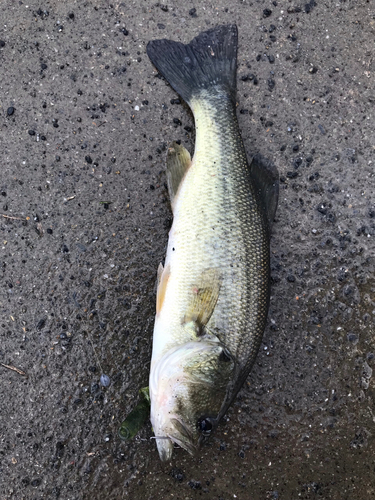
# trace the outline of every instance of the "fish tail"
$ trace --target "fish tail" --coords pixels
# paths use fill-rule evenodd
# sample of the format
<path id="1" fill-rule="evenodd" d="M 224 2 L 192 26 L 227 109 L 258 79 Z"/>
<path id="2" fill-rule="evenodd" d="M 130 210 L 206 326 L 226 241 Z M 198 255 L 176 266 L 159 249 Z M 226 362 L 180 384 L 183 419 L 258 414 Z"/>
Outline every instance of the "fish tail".
<path id="1" fill-rule="evenodd" d="M 222 25 L 202 33 L 186 45 L 179 42 L 163 39 L 149 42 L 147 46 L 147 53 L 151 61 L 170 84 L 189 105 L 193 97 L 197 97 L 207 90 L 211 93 L 221 94 L 224 92 L 235 101 L 236 83 L 237 43 L 237 25 Z"/>

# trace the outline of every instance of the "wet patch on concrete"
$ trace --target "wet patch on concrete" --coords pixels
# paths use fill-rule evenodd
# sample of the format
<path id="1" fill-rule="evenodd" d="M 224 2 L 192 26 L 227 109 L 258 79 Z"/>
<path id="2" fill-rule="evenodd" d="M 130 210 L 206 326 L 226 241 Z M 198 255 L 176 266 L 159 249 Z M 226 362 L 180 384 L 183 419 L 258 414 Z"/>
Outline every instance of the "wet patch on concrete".
<path id="1" fill-rule="evenodd" d="M 365 498 L 375 493 L 374 406 L 374 320 L 375 312 L 374 251 L 375 223 L 374 168 L 373 13 L 370 3 L 276 2 L 201 5 L 179 3 L 130 5 L 120 2 L 30 1 L 0 7 L 7 21 L 0 31 L 1 92 L 0 261 L 0 370 L 1 374 L 0 491 L 5 499 L 59 498 L 70 499 L 121 498 L 170 499 L 174 498 L 261 499 Z M 193 152 L 194 128 L 191 113 L 151 65 L 144 50 L 149 39 L 170 38 L 186 42 L 214 24 L 236 22 L 239 30 L 238 117 L 249 157 L 257 151 L 275 161 L 281 176 L 281 194 L 272 242 L 272 293 L 269 322 L 254 369 L 218 431 L 196 459 L 177 449 L 172 464 L 160 464 L 149 424 L 127 445 L 117 438 L 119 424 L 137 401 L 138 389 L 147 384 L 155 302 L 155 282 L 158 263 L 163 261 L 171 219 L 164 174 L 165 151 L 168 143 L 176 139 Z M 110 386 L 101 383 L 102 373 L 110 377 Z"/>

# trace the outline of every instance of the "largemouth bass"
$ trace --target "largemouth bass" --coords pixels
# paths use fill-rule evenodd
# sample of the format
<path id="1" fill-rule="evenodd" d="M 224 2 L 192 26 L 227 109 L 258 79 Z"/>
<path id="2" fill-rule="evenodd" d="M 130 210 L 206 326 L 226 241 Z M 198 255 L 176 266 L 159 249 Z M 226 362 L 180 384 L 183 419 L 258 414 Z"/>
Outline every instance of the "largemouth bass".
<path id="1" fill-rule="evenodd" d="M 151 403 L 151 420 L 160 457 L 164 461 L 171 459 L 175 442 L 193 455 L 205 437 L 210 435 L 227 410 L 247 377 L 256 357 L 266 323 L 270 290 L 270 229 L 276 210 L 278 195 L 278 173 L 273 165 L 259 157 L 248 164 L 236 116 L 236 85 L 237 29 L 235 25 L 217 27 L 201 34 L 187 45 L 169 40 L 158 40 L 148 43 L 147 52 L 153 64 L 192 109 L 196 127 L 196 141 L 193 159 L 184 147 L 174 142 L 170 147 L 167 156 L 167 179 L 173 214 L 173 223 L 170 231 L 165 264 L 159 266 L 156 312 L 149 386 Z"/>

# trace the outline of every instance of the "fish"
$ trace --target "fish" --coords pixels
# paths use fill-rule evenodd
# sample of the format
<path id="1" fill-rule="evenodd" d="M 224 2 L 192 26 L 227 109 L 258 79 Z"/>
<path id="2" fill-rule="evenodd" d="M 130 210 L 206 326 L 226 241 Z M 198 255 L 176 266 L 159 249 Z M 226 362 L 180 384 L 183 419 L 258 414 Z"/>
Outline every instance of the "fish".
<path id="1" fill-rule="evenodd" d="M 238 34 L 236 25 L 222 25 L 203 32 L 187 44 L 165 39 L 149 41 L 146 52 L 158 71 L 189 106 L 194 116 L 196 134 L 193 158 L 183 145 L 173 142 L 167 150 L 166 175 L 173 216 L 164 265 L 160 264 L 158 271 L 156 305 L 149 387 L 151 405 L 150 418 L 160 458 L 164 462 L 171 459 L 175 443 L 194 456 L 213 432 L 233 401 L 250 372 L 260 346 L 266 323 L 270 294 L 270 233 L 278 202 L 279 176 L 275 165 L 259 154 L 248 163 L 236 115 L 236 77 Z"/>

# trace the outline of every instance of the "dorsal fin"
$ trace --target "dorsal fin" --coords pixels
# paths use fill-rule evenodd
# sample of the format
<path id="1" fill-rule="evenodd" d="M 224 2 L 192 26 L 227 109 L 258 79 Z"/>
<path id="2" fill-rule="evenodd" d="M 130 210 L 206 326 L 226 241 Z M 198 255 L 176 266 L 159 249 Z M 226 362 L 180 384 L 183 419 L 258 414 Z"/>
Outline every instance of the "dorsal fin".
<path id="1" fill-rule="evenodd" d="M 261 201 L 264 205 L 269 226 L 271 229 L 276 211 L 278 202 L 279 188 L 279 174 L 274 164 L 266 158 L 259 154 L 254 156 L 250 165 L 250 171 L 252 179 L 253 179 Z"/>

